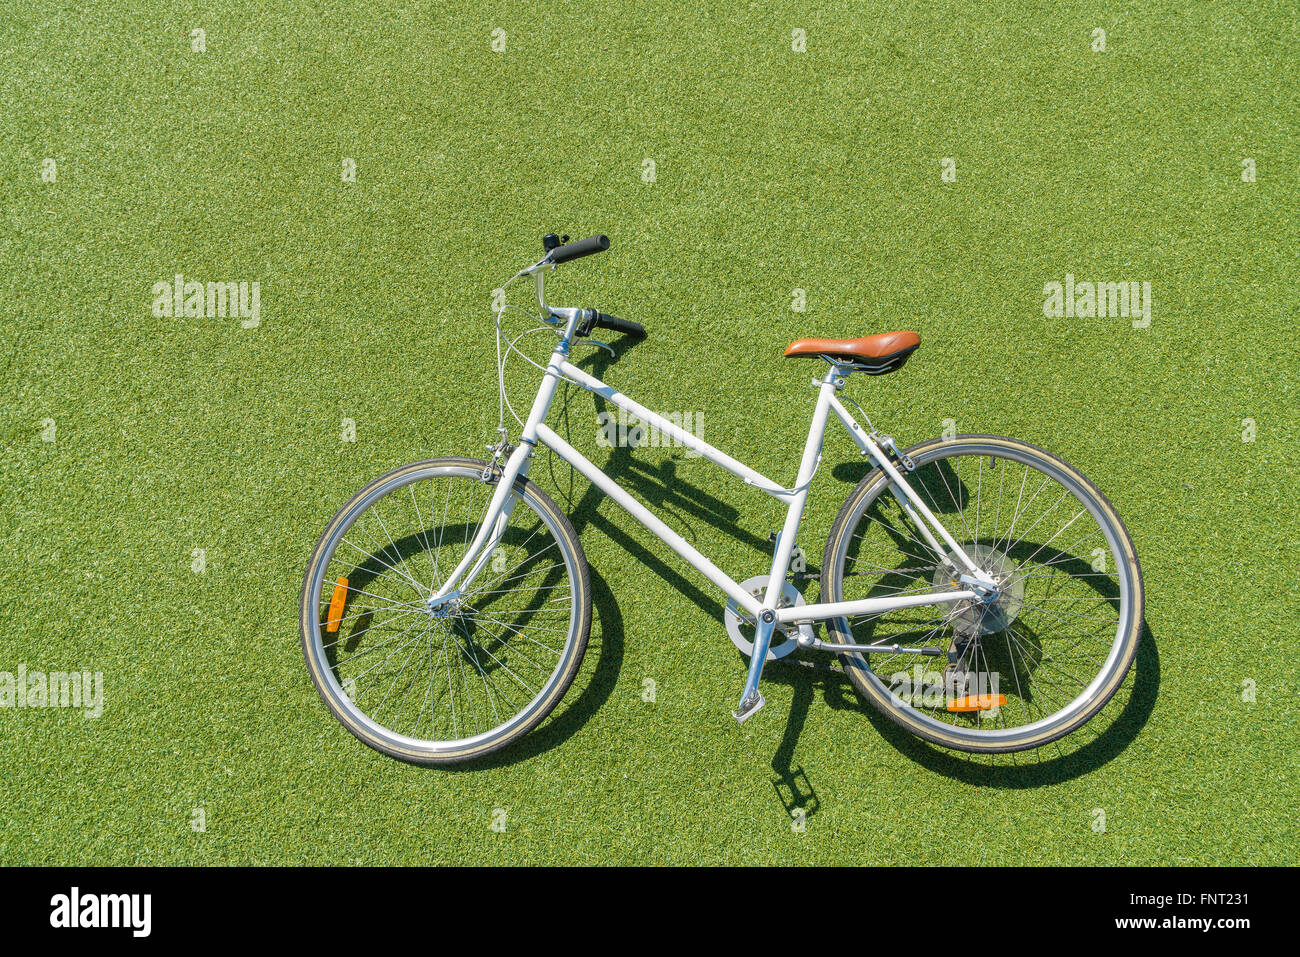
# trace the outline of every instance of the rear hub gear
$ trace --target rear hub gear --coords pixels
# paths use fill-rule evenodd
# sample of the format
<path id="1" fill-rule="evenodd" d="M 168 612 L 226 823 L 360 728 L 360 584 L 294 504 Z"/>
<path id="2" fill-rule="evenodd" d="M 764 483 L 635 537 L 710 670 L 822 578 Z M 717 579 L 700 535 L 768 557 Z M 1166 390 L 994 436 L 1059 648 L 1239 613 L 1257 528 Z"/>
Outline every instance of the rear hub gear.
<path id="1" fill-rule="evenodd" d="M 962 546 L 973 563 L 993 579 L 997 589 L 997 596 L 990 601 L 968 600 L 957 603 L 950 623 L 955 634 L 972 638 L 1003 631 L 1015 620 L 1023 602 L 1024 588 L 1023 576 L 1017 564 L 1003 552 L 989 545 L 975 544 Z M 940 564 L 933 577 L 932 584 L 939 589 L 962 588 L 960 577 L 964 564 L 955 553 L 949 553 Z"/>

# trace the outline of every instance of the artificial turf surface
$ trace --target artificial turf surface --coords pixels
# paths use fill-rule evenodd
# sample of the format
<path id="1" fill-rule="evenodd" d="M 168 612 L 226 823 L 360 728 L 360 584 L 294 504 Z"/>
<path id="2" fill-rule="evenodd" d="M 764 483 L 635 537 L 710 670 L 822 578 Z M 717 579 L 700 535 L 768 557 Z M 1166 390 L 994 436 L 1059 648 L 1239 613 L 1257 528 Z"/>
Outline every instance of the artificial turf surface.
<path id="1" fill-rule="evenodd" d="M 470 5 L 102 3 L 10 5 L 0 16 L 0 336 L 3 389 L 0 525 L 0 668 L 102 671 L 104 714 L 0 708 L 0 863 L 886 862 L 923 864 L 1296 862 L 1296 452 L 1297 28 L 1290 4 L 1060 4 L 718 5 L 672 2 Z M 766 709 L 741 727 L 731 719 L 744 664 L 723 633 L 719 595 L 608 501 L 576 516 L 596 585 L 596 620 L 583 672 L 550 722 L 489 766 L 462 772 L 404 766 L 357 743 L 324 709 L 298 649 L 297 598 L 307 557 L 329 516 L 363 482 L 406 461 L 438 454 L 480 455 L 496 424 L 491 291 L 538 253 L 546 231 L 611 235 L 611 252 L 567 267 L 548 287 L 554 303 L 594 305 L 647 324 L 651 335 L 609 367 L 605 378 L 655 410 L 703 412 L 702 435 L 768 475 L 791 478 L 811 406 L 810 365 L 779 358 L 790 339 L 916 329 L 925 344 L 900 374 L 851 380 L 849 391 L 904 445 L 955 428 L 1016 436 L 1055 451 L 1090 475 L 1125 518 L 1146 574 L 1148 631 L 1125 688 L 1091 725 L 1057 745 L 1017 757 L 967 759 L 917 742 L 863 706 L 842 678 L 770 667 Z M 737 579 L 764 572 L 777 503 L 670 449 L 618 454 L 619 476 Z M 173 277 L 260 282 L 262 320 L 154 317 L 151 286 Z M 1045 317 L 1043 285 L 1065 278 L 1151 282 L 1152 319 Z M 813 560 L 862 465 L 846 437 L 833 433 L 800 539 Z M 590 397 L 570 397 L 570 440 L 603 463 Z M 542 460 L 532 473 L 560 502 L 581 500 L 581 483 Z M 536 374 L 518 361 L 509 368 L 516 405 Z"/>

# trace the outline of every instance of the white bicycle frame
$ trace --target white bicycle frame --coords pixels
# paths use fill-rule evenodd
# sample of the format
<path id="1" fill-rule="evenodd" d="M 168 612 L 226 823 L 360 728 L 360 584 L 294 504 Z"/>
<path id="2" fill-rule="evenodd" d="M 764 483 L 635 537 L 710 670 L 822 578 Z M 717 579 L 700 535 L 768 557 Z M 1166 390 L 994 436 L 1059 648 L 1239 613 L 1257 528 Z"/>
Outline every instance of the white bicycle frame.
<path id="1" fill-rule="evenodd" d="M 552 354 L 518 444 L 501 468 L 496 487 L 465 557 L 430 599 L 431 606 L 463 592 L 483 568 L 504 531 L 517 497 L 513 492 L 516 478 L 527 475 L 538 444 L 543 444 L 631 514 L 640 523 L 756 619 L 756 631 L 746 684 L 735 716 L 742 722 L 765 703 L 757 689 L 775 625 L 881 613 L 903 608 L 938 605 L 968 600 L 989 601 L 993 579 L 979 568 L 907 482 L 888 455 L 835 396 L 853 369 L 833 362 L 819 383 L 817 399 L 794 486 L 785 488 L 569 362 L 570 345 L 584 309 L 547 307 L 543 294 L 542 263 L 519 274 L 535 274 L 542 315 L 564 330 Z M 571 382 L 599 396 L 735 476 L 787 504 L 786 519 L 776 541 L 764 599 L 757 599 L 544 423 L 561 380 Z M 812 478 L 818 468 L 827 421 L 832 413 L 844 425 L 857 445 L 888 476 L 893 493 L 939 559 L 951 554 L 970 572 L 959 579 L 966 588 L 922 594 L 778 607 Z M 905 652 L 913 649 L 882 645 L 846 646 L 852 649 Z"/>

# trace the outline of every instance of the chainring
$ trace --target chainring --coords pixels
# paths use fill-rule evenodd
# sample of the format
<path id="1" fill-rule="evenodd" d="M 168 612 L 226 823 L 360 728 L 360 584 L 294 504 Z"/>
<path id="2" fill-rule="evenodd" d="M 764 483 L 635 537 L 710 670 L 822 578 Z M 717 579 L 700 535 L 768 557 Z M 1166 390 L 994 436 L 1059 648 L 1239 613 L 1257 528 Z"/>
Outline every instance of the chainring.
<path id="1" fill-rule="evenodd" d="M 798 639 L 801 634 L 810 640 L 814 637 L 812 624 L 805 623 L 794 626 L 778 622 L 775 627 L 772 640 L 765 660 L 770 661 L 786 657 L 798 648 Z M 748 658 L 753 654 L 753 640 L 745 636 L 741 626 L 753 629 L 755 622 L 733 599 L 727 602 L 724 617 L 727 633 L 734 645 Z M 806 604 L 805 599 L 792 582 L 786 581 L 783 585 L 778 603 L 778 607 L 798 607 Z M 754 576 L 740 583 L 740 587 L 761 601 L 765 595 L 769 576 Z"/>

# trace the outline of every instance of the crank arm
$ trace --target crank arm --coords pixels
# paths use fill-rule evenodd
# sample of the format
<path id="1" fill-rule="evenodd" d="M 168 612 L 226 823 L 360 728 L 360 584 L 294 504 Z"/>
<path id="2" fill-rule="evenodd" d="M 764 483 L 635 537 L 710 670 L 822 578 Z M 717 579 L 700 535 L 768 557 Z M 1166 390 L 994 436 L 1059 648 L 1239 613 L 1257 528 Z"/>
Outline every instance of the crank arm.
<path id="1" fill-rule="evenodd" d="M 763 668 L 776 624 L 776 614 L 770 609 L 763 609 L 759 615 L 746 683 L 737 708 L 732 714 L 738 723 L 742 723 L 764 706 L 765 700 L 758 688 Z"/>

